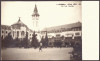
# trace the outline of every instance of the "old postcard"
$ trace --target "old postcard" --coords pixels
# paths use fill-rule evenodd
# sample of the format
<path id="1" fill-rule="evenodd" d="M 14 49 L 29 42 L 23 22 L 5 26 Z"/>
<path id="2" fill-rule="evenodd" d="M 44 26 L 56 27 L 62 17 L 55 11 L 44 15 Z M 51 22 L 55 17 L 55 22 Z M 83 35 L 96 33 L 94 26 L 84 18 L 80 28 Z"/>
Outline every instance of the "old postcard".
<path id="1" fill-rule="evenodd" d="M 2 50 L 1 49 L 2 56 L 2 60 L 82 60 L 82 10 L 81 1 L 1 1 L 1 26 Z"/>

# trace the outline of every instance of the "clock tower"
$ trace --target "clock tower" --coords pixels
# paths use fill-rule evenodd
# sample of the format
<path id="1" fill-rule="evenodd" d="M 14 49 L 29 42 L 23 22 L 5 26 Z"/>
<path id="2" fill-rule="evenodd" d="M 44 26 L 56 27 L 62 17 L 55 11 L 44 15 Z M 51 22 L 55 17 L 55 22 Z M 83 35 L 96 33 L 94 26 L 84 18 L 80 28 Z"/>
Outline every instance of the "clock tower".
<path id="1" fill-rule="evenodd" d="M 35 7 L 32 15 L 33 25 L 34 29 L 33 27 L 34 31 L 38 31 L 38 26 L 39 16 L 40 16 L 38 12 L 37 5 L 35 3 Z"/>

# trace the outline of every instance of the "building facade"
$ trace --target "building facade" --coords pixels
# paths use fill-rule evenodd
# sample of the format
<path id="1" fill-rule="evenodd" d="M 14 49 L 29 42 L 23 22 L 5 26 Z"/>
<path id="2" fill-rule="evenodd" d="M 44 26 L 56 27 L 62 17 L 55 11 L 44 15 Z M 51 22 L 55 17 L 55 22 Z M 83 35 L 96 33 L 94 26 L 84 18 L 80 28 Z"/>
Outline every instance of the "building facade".
<path id="1" fill-rule="evenodd" d="M 66 44 L 68 42 L 73 42 L 71 41 L 76 42 L 78 41 L 79 42 L 83 41 L 82 40 L 82 26 L 81 22 L 77 22 L 75 23 L 69 24 L 57 26 L 51 27 L 46 28 L 41 31 L 42 36 L 45 37 L 45 33 L 47 32 L 48 38 L 48 45 L 50 46 L 54 46 L 54 42 L 57 41 L 62 41 L 63 44 Z"/>
<path id="2" fill-rule="evenodd" d="M 31 42 L 32 39 L 33 31 L 26 26 L 20 19 L 19 17 L 19 19 L 16 23 L 11 25 L 12 26 L 2 25 L 1 26 L 1 36 L 3 39 L 9 34 L 7 33 L 11 33 L 13 39 L 19 38 L 17 39 L 23 40 L 24 37 L 25 39 L 26 33 L 27 31 L 28 33 L 28 38 Z"/>

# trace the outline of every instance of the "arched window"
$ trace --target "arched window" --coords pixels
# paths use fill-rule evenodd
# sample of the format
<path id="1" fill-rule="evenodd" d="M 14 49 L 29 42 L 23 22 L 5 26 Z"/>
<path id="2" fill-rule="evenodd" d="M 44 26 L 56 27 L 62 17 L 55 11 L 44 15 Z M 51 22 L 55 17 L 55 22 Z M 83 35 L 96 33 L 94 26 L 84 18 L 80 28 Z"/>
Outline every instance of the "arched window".
<path id="1" fill-rule="evenodd" d="M 17 31 L 17 37 L 19 37 L 19 31 Z"/>
<path id="2" fill-rule="evenodd" d="M 4 33 L 3 30 L 2 33 Z"/>
<path id="3" fill-rule="evenodd" d="M 76 34 L 75 32 L 75 35 L 79 35 L 81 34 L 77 32 Z"/>
<path id="4" fill-rule="evenodd" d="M 13 38 L 14 36 L 14 30 L 13 32 Z"/>
<path id="5" fill-rule="evenodd" d="M 7 30 L 6 33 L 7 35 Z"/>
<path id="6" fill-rule="evenodd" d="M 21 33 L 21 35 L 24 35 L 25 34 L 23 30 Z"/>
<path id="7" fill-rule="evenodd" d="M 3 34 L 1 38 L 2 38 L 3 41 Z"/>

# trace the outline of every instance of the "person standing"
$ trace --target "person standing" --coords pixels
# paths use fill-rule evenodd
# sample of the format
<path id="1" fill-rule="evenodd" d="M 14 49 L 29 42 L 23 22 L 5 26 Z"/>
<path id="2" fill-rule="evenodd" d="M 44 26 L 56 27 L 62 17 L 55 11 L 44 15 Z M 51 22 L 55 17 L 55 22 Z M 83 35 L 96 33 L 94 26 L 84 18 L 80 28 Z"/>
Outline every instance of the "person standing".
<path id="1" fill-rule="evenodd" d="M 41 51 L 42 53 L 42 43 L 40 43 L 39 52 Z"/>

